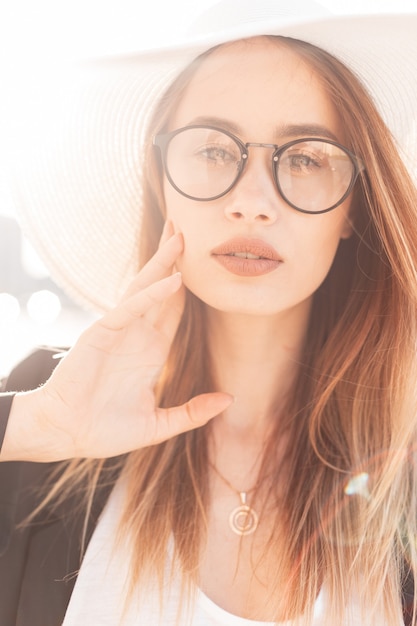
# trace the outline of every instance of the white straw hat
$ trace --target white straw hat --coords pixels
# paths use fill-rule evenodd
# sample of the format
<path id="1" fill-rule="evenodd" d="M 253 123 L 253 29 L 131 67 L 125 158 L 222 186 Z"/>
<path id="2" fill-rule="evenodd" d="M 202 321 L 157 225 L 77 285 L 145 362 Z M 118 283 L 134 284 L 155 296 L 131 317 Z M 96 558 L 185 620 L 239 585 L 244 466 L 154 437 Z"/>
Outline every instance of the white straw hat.
<path id="1" fill-rule="evenodd" d="M 141 176 L 144 140 L 148 122 L 160 97 L 175 78 L 196 56 L 219 43 L 259 34 L 278 34 L 307 41 L 333 54 L 358 76 L 371 94 L 381 114 L 397 141 L 400 152 L 413 176 L 417 178 L 417 14 L 408 15 L 333 16 L 311 0 L 224 0 L 206 13 L 180 42 L 166 47 L 81 64 L 71 73 L 65 71 L 62 76 L 49 76 L 55 96 L 45 90 L 38 93 L 38 103 L 43 115 L 31 117 L 28 124 L 22 125 L 24 141 L 14 143 L 19 146 L 17 158 L 13 158 L 13 192 L 23 228 L 50 271 L 53 278 L 78 301 L 97 310 L 105 310 L 116 304 L 138 267 L 138 237 L 141 219 Z M 36 103 L 33 96 L 27 111 L 33 111 Z"/>

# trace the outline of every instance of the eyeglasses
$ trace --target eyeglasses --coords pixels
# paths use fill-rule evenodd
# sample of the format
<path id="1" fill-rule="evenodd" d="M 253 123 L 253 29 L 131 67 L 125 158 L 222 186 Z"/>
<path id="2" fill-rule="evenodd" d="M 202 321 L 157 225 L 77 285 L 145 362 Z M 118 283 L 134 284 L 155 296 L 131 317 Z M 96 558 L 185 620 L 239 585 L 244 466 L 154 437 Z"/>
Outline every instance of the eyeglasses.
<path id="1" fill-rule="evenodd" d="M 170 183 L 179 193 L 188 198 L 200 201 L 210 201 L 222 197 L 232 189 L 242 175 L 249 157 L 248 147 L 260 147 L 272 149 L 272 175 L 279 193 L 286 203 L 298 211 L 306 213 L 324 213 L 335 208 L 345 200 L 352 190 L 358 175 L 364 168 L 362 161 L 346 148 L 334 141 L 320 138 L 305 138 L 293 140 L 282 145 L 249 142 L 245 143 L 227 131 L 211 126 L 192 125 L 164 134 L 155 135 L 153 144 L 159 148 L 165 173 Z"/>

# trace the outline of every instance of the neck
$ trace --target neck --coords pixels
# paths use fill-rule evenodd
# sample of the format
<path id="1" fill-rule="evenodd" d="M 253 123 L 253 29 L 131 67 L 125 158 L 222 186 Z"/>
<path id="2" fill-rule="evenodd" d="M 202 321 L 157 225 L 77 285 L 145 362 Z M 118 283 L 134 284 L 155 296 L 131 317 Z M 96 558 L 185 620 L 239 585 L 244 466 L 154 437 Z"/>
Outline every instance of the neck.
<path id="1" fill-rule="evenodd" d="M 258 316 L 227 314 L 212 309 L 208 311 L 210 345 L 218 388 L 234 395 L 236 399 L 235 403 L 212 423 L 212 429 L 214 442 L 219 453 L 222 448 L 233 454 L 233 448 L 237 449 L 237 455 L 242 456 L 242 450 L 253 461 L 255 449 L 258 457 L 271 428 L 275 425 L 298 371 L 300 359 L 302 354 L 310 307 L 306 306 L 274 316 Z"/>

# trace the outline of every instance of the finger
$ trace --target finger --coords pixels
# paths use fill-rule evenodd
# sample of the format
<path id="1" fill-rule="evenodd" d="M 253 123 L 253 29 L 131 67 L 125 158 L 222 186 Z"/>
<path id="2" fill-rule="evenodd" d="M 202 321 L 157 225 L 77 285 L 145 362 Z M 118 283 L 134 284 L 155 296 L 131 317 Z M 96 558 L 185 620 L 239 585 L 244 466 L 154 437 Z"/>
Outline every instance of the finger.
<path id="1" fill-rule="evenodd" d="M 186 403 L 180 406 L 167 409 L 157 409 L 157 430 L 155 434 L 156 442 L 163 441 L 179 434 L 205 425 L 208 421 L 221 413 L 231 405 L 234 401 L 234 397 L 229 394 L 221 392 L 214 392 L 212 393 L 202 394 L 193 398 Z"/>
<path id="2" fill-rule="evenodd" d="M 167 220 L 164 225 L 158 247 L 161 247 L 169 238 L 173 236 L 175 232 L 174 229 L 172 221 L 168 220 Z"/>
<path id="3" fill-rule="evenodd" d="M 145 265 L 140 271 L 131 283 L 122 298 L 122 301 L 126 300 L 139 291 L 147 287 L 153 283 L 171 274 L 175 263 L 183 249 L 183 239 L 181 233 L 176 233 L 160 246 L 155 254 Z"/>
<path id="4" fill-rule="evenodd" d="M 153 307 L 159 308 L 162 302 L 168 298 L 180 288 L 182 283 L 181 274 L 177 272 L 154 283 L 134 295 L 130 298 L 123 302 L 114 309 L 108 313 L 100 320 L 100 324 L 104 327 L 111 330 L 120 330 L 129 324 L 132 320 L 137 319 L 143 316 Z"/>
<path id="5" fill-rule="evenodd" d="M 185 289 L 183 285 L 182 287 L 166 300 L 162 304 L 158 313 L 154 319 L 148 314 L 147 318 L 157 330 L 163 334 L 171 342 L 176 332 L 181 319 L 184 308 L 185 300 Z"/>

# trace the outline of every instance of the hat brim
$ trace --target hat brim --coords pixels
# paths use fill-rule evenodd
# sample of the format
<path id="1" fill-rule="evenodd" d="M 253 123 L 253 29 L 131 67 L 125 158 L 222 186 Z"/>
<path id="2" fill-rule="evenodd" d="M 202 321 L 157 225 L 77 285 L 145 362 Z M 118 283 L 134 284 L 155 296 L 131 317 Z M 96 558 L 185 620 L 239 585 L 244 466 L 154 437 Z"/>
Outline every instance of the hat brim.
<path id="1" fill-rule="evenodd" d="M 10 157 L 16 206 L 23 228 L 56 281 L 81 304 L 100 311 L 107 310 L 116 304 L 138 269 L 138 244 L 142 212 L 141 181 L 144 142 L 149 121 L 162 94 L 185 67 L 201 53 L 223 42 L 264 34 L 279 35 L 304 40 L 331 53 L 355 73 L 367 88 L 383 118 L 393 134 L 409 171 L 416 178 L 417 164 L 417 14 L 321 17 L 315 19 L 281 17 L 225 27 L 213 33 L 191 37 L 175 45 L 128 56 L 90 61 L 61 76 L 47 77 L 52 90 L 43 85 L 31 102 L 32 113 L 36 99 L 42 114 L 28 116 L 26 126 L 21 119 L 16 153 Z"/>

